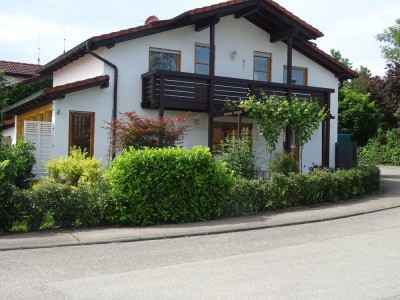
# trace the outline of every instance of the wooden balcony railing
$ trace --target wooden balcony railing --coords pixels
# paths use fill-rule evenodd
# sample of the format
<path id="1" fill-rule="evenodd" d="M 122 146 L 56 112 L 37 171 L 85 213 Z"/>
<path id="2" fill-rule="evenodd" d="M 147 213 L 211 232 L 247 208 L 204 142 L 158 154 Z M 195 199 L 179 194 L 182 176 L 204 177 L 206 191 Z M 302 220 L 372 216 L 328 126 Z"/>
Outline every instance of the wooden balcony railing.
<path id="1" fill-rule="evenodd" d="M 291 94 L 301 99 L 315 99 L 323 105 L 329 103 L 329 96 L 334 90 L 325 88 L 291 85 L 277 83 L 258 81 L 234 78 L 215 76 L 214 79 L 207 75 L 168 71 L 155 70 L 142 75 L 142 107 L 155 109 L 161 106 L 165 109 L 170 110 L 181 110 L 205 112 L 210 110 L 210 87 L 211 80 L 213 80 L 213 100 L 213 112 L 223 112 L 224 104 L 227 100 L 238 100 L 248 97 L 249 93 L 258 97 L 262 91 L 269 95 L 274 95 L 280 97 L 287 97 L 289 88 L 291 88 Z"/>

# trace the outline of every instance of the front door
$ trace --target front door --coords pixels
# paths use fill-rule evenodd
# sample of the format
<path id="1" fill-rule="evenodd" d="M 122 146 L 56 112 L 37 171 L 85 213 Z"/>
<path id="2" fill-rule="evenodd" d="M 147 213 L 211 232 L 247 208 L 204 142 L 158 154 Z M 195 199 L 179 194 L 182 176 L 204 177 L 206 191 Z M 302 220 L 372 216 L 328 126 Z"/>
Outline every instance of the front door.
<path id="1" fill-rule="evenodd" d="M 70 112 L 69 125 L 69 149 L 74 146 L 78 147 L 87 152 L 91 157 L 93 156 L 94 136 L 94 112 Z"/>

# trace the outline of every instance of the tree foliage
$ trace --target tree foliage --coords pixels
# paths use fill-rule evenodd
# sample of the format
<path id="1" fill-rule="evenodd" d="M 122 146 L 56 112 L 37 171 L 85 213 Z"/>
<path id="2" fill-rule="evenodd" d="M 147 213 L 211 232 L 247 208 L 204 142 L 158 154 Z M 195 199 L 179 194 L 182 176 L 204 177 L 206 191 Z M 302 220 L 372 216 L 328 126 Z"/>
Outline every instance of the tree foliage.
<path id="1" fill-rule="evenodd" d="M 24 83 L 18 82 L 11 84 L 7 85 L 0 89 L 0 109 L 7 107 L 14 104 L 19 101 L 43 89 L 48 88 L 52 86 L 52 78 L 45 78 L 35 82 L 29 83 Z M 0 79 L 0 88 L 1 86 L 1 77 Z"/>
<path id="2" fill-rule="evenodd" d="M 400 63 L 396 62 L 387 65 L 387 68 L 385 76 L 381 77 L 376 76 L 376 77 L 371 78 L 371 82 L 368 86 L 368 91 L 371 95 L 371 99 L 375 102 L 377 106 L 381 111 L 384 117 L 384 121 L 388 127 L 393 128 L 400 126 Z"/>
<path id="3" fill-rule="evenodd" d="M 373 102 L 369 102 L 369 94 L 360 94 L 348 89 L 343 89 L 340 91 L 339 110 L 339 132 L 342 133 L 352 134 L 354 139 L 357 141 L 358 145 L 362 146 L 366 144 L 369 138 L 373 137 L 375 135 L 380 124 L 380 113 Z"/>
<path id="4" fill-rule="evenodd" d="M 353 65 L 348 58 L 343 57 L 340 51 L 339 50 L 331 49 L 330 52 L 331 56 L 336 60 L 340 62 L 346 66 L 351 69 L 353 68 Z"/>
<path id="5" fill-rule="evenodd" d="M 382 55 L 387 61 L 398 62 L 400 61 L 400 18 L 395 21 L 395 25 L 387 28 L 382 33 L 377 35 L 376 38 L 379 42 L 384 43 L 381 47 Z"/>
<path id="6" fill-rule="evenodd" d="M 107 128 L 109 131 L 109 138 L 111 142 L 114 134 L 115 140 L 115 145 L 112 145 L 111 153 L 116 153 L 116 152 L 131 146 L 136 149 L 142 149 L 146 147 L 153 148 L 157 148 L 174 147 L 182 142 L 185 133 L 191 126 L 187 122 L 189 118 L 187 113 L 183 116 L 171 117 L 155 118 L 140 116 L 135 112 L 133 111 L 121 114 L 121 117 L 110 122 L 107 122 Z"/>
<path id="7" fill-rule="evenodd" d="M 322 121 L 326 116 L 326 112 L 325 108 L 321 108 L 317 102 L 310 100 L 303 100 L 293 97 L 291 103 L 286 99 L 266 95 L 262 94 L 260 100 L 252 96 L 240 102 L 239 107 L 243 108 L 249 116 L 257 121 L 259 130 L 266 142 L 266 149 L 270 152 L 274 151 L 280 135 L 283 129 L 289 126 L 295 129 L 297 141 L 302 146 L 310 140 L 313 133 L 319 126 Z"/>

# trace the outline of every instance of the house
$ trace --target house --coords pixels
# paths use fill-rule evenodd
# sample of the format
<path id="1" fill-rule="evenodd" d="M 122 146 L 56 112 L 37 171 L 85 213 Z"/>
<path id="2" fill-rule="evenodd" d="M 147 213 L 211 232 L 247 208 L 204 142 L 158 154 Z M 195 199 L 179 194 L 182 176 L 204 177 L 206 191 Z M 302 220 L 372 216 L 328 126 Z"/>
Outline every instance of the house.
<path id="1" fill-rule="evenodd" d="M 258 134 L 256 121 L 238 116 L 225 116 L 223 106 L 227 99 L 233 100 L 247 97 L 248 93 L 259 95 L 261 90 L 269 94 L 284 97 L 292 95 L 302 98 L 313 98 L 329 108 L 329 115 L 303 149 L 303 170 L 314 164 L 334 167 L 337 136 L 338 110 L 338 81 L 353 78 L 358 75 L 321 50 L 311 41 L 324 36 L 320 31 L 291 13 L 272 0 L 234 0 L 188 11 L 168 20 L 159 20 L 154 16 L 147 19 L 145 25 L 90 38 L 37 70 L 39 75 L 53 75 L 53 87 L 35 94 L 2 111 L 2 113 L 15 116 L 15 133 L 20 137 L 34 134 L 36 140 L 40 138 L 36 134 L 44 131 L 45 151 L 48 156 L 67 156 L 69 147 L 74 145 L 85 147 L 91 155 L 106 161 L 109 156 L 109 142 L 104 123 L 118 117 L 118 113 L 135 110 L 139 115 L 160 116 L 174 116 L 184 111 L 191 111 L 194 117 L 193 128 L 183 141 L 183 146 L 204 145 L 213 146 L 239 125 L 253 130 L 253 148 L 261 152 L 266 158 L 264 139 Z M 282 134 L 277 150 L 282 150 L 286 134 Z"/>
<path id="2" fill-rule="evenodd" d="M 32 77 L 37 76 L 36 71 L 40 66 L 41 65 L 16 62 L 6 61 L 0 61 L 0 70 L 4 71 L 4 77 L 9 83 L 13 83 L 25 80 Z"/>

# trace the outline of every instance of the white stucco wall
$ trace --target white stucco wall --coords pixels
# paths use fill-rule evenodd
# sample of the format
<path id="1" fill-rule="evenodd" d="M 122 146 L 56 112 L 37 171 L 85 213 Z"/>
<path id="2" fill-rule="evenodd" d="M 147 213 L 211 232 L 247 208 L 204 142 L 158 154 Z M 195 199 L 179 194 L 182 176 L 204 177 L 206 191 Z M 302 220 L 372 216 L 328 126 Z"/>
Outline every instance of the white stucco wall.
<path id="1" fill-rule="evenodd" d="M 91 55 L 88 54 L 76 61 L 58 70 L 53 73 L 53 86 L 57 86 L 73 82 L 90 78 L 100 75 L 104 74 L 104 63 Z M 100 56 L 104 55 L 105 49 L 100 49 L 94 52 Z"/>
<path id="2" fill-rule="evenodd" d="M 9 137 L 7 136 L 11 137 L 11 140 L 12 144 L 15 144 L 16 142 L 16 132 L 15 127 L 11 127 L 11 128 L 4 129 L 3 128 L 2 133 L 4 137 Z"/>
<path id="3" fill-rule="evenodd" d="M 186 27 L 117 44 L 112 49 L 103 48 L 97 53 L 118 66 L 119 71 L 118 92 L 118 112 L 124 112 L 134 110 L 140 115 L 150 115 L 157 116 L 157 110 L 144 110 L 140 107 L 142 92 L 142 84 L 141 75 L 149 70 L 149 47 L 181 51 L 181 71 L 194 73 L 195 42 L 209 44 L 209 29 L 197 33 L 192 26 Z M 68 142 L 68 110 L 95 112 L 95 157 L 105 159 L 108 149 L 107 134 L 103 127 L 105 120 L 110 120 L 112 105 L 113 69 L 93 57 L 86 56 L 54 73 L 54 86 L 105 74 L 109 74 L 110 78 L 110 85 L 108 89 L 94 88 L 70 94 L 62 100 L 55 101 L 55 111 L 60 110 L 60 115 L 55 115 L 55 122 L 56 142 L 55 155 L 66 155 Z M 272 82 L 283 82 L 283 67 L 286 63 L 287 47 L 284 43 L 280 42 L 273 44 L 269 43 L 269 34 L 242 18 L 237 20 L 233 16 L 223 17 L 216 27 L 216 75 L 248 79 L 253 79 L 253 59 L 254 51 L 259 51 L 272 53 Z M 334 167 L 334 143 L 337 138 L 337 79 L 333 74 L 299 53 L 293 50 L 293 65 L 308 68 L 308 85 L 335 89 L 335 93 L 331 95 L 331 113 L 336 117 L 331 122 L 331 140 L 330 163 Z M 207 145 L 208 118 L 207 114 L 193 113 L 192 116 L 200 120 L 198 128 L 193 128 L 186 137 L 183 146 L 189 147 L 200 144 Z M 322 153 L 321 146 L 321 128 L 314 135 L 312 141 L 305 145 L 303 159 L 303 170 L 314 164 L 321 164 Z M 265 150 L 265 143 L 254 125 L 254 149 Z M 177 112 L 166 111 L 165 116 L 175 116 Z M 235 60 L 231 60 L 231 53 L 235 49 L 237 53 Z M 277 150 L 282 150 L 282 138 L 277 145 Z M 269 156 L 264 151 L 263 157 Z"/>

